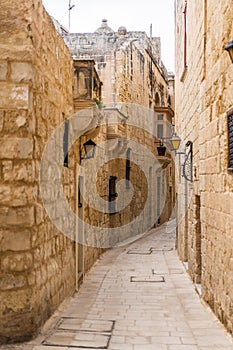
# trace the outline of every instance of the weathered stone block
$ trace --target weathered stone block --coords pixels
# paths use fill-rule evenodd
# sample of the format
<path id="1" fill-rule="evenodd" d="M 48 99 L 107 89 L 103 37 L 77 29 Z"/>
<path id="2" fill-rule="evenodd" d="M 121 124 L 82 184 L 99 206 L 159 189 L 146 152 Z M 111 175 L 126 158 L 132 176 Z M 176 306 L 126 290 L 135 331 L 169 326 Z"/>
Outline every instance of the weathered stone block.
<path id="1" fill-rule="evenodd" d="M 2 82 L 0 82 L 0 108 L 9 108 L 9 105 L 13 110 L 13 108 L 20 109 L 28 109 L 29 107 L 29 89 L 28 85 L 13 84 Z"/>
<path id="2" fill-rule="evenodd" d="M 0 273 L 0 289 L 3 290 L 10 290 L 24 287 L 27 283 L 27 279 L 23 276 L 19 275 L 7 274 L 1 275 Z"/>
<path id="3" fill-rule="evenodd" d="M 31 227 L 34 223 L 34 208 L 32 205 L 31 207 L 19 208 L 4 207 L 0 207 L 0 219 L 1 225 L 3 228 L 7 228 L 10 226 L 16 226 Z"/>
<path id="4" fill-rule="evenodd" d="M 0 251 L 25 251 L 30 249 L 31 247 L 31 232 L 28 230 L 22 231 L 18 231 L 0 230 Z"/>
<path id="5" fill-rule="evenodd" d="M 33 141 L 32 139 L 24 138 L 0 138 L 1 147 L 0 150 L 0 158 L 5 159 L 14 159 L 16 158 L 21 159 L 25 159 L 32 158 L 33 146 Z"/>
<path id="6" fill-rule="evenodd" d="M 19 206 L 23 206 L 28 204 L 33 203 L 34 199 L 35 199 L 34 192 L 34 188 L 32 187 L 26 186 L 12 187 L 12 185 L 1 185 L 0 183 L 0 202 L 5 206 L 12 206 L 14 207 Z"/>
<path id="7" fill-rule="evenodd" d="M 27 160 L 19 161 L 16 162 L 18 163 L 13 165 L 13 162 L 9 160 L 10 161 L 2 161 L 2 167 L 3 181 L 12 181 L 10 182 L 16 181 L 20 181 L 31 182 L 35 180 L 35 164 L 32 160 L 26 161 Z"/>
<path id="8" fill-rule="evenodd" d="M 7 72 L 7 63 L 5 62 L 1 62 L 0 65 L 0 81 L 4 81 L 6 80 Z"/>
<path id="9" fill-rule="evenodd" d="M 4 111 L 4 133 L 6 134 L 10 134 L 17 133 L 17 137 L 24 137 L 29 133 L 30 129 L 30 124 L 28 111 L 22 110 L 13 110 L 9 109 Z"/>
<path id="10" fill-rule="evenodd" d="M 17 83 L 26 82 L 31 82 L 32 84 L 33 74 L 33 68 L 32 63 L 22 62 L 15 62 L 11 63 L 11 79 L 12 81 Z"/>
<path id="11" fill-rule="evenodd" d="M 13 313 L 21 313 L 29 311 L 31 309 L 30 305 L 30 301 L 32 296 L 32 294 L 31 290 L 27 289 L 24 289 L 16 291 L 11 291 L 11 293 L 7 292 L 1 294 L 0 297 L 0 311 L 3 311 L 5 315 L 9 315 L 13 318 L 15 318 L 11 316 L 15 314 Z"/>
<path id="12" fill-rule="evenodd" d="M 33 264 L 33 261 L 32 254 L 28 252 L 26 253 L 10 253 L 2 258 L 1 263 L 1 267 L 2 271 L 21 272 L 26 271 L 32 268 Z"/>

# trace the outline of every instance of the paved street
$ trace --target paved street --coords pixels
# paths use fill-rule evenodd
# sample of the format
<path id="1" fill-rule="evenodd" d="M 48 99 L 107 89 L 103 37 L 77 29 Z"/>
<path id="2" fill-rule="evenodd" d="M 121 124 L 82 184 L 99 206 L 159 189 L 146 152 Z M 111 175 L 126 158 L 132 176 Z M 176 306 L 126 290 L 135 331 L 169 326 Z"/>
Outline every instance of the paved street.
<path id="1" fill-rule="evenodd" d="M 88 274 L 79 292 L 70 301 L 65 303 L 51 320 L 46 324 L 41 335 L 33 341 L 22 346 L 5 346 L 4 349 L 33 350 L 76 350 L 80 349 L 143 350 L 233 350 L 232 338 L 227 334 L 223 327 L 206 305 L 202 303 L 192 283 L 174 249 L 175 235 L 175 226 L 173 221 L 151 231 L 149 235 L 131 244 L 107 252 Z"/>

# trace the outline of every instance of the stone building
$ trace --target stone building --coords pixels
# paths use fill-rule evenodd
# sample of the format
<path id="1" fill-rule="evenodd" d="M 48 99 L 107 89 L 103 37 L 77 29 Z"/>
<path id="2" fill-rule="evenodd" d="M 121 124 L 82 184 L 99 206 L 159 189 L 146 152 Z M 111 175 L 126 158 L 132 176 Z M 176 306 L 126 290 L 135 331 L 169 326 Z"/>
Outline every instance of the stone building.
<path id="1" fill-rule="evenodd" d="M 178 216 L 178 251 L 182 261 L 186 262 L 190 274 L 202 296 L 203 300 L 207 302 L 230 332 L 233 333 L 233 317 L 232 313 L 233 297 L 233 228 L 232 141 L 233 73 L 233 67 L 228 54 L 224 49 L 228 42 L 233 39 L 233 28 L 232 24 L 233 10 L 232 0 L 215 1 L 199 0 L 195 1 L 176 0 L 176 105 L 176 126 L 177 132 L 183 139 L 183 151 L 188 140 L 193 141 L 193 162 L 192 166 L 193 182 L 187 182 L 180 176 L 178 190 L 179 205 Z M 184 155 L 180 155 L 180 163 L 184 161 Z"/>

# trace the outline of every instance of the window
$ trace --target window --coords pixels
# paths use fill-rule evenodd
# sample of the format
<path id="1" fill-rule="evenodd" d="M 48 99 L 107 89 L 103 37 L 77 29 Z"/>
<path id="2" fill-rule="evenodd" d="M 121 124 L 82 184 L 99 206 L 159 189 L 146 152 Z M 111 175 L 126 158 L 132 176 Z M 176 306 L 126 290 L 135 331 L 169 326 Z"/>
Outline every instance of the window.
<path id="1" fill-rule="evenodd" d="M 157 127 L 157 138 L 161 139 L 162 137 L 163 139 L 163 124 L 158 124 Z"/>
<path id="2" fill-rule="evenodd" d="M 82 45 L 86 45 L 88 43 L 86 38 L 82 37 L 81 39 L 80 37 L 79 44 Z"/>
<path id="3" fill-rule="evenodd" d="M 131 170 L 130 163 L 130 156 L 131 148 L 128 148 L 126 155 L 126 189 L 130 189 L 130 168 Z"/>
<path id="4" fill-rule="evenodd" d="M 64 167 L 67 167 L 68 169 L 68 141 L 69 125 L 69 120 L 65 120 L 64 127 L 63 144 L 63 149 L 64 159 L 63 163 Z"/>
<path id="5" fill-rule="evenodd" d="M 161 138 L 160 139 L 164 137 L 164 124 L 163 126 L 164 115 L 162 114 L 158 114 L 157 117 L 157 121 L 161 122 L 157 124 L 157 138 Z"/>
<path id="6" fill-rule="evenodd" d="M 83 181 L 83 177 L 79 176 L 78 179 L 78 208 L 82 208 L 82 196 L 81 189 Z"/>

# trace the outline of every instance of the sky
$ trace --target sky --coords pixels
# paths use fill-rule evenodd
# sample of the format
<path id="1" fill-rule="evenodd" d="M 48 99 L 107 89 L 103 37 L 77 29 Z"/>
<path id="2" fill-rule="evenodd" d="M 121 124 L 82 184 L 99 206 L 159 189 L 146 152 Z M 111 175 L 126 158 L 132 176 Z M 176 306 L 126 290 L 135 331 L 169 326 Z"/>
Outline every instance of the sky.
<path id="1" fill-rule="evenodd" d="M 116 32 L 120 26 L 125 26 L 128 31 L 145 31 L 149 37 L 150 31 L 150 24 L 152 24 L 152 35 L 161 38 L 161 42 L 162 60 L 168 70 L 174 72 L 174 0 L 145 0 L 141 1 L 137 0 L 42 0 L 47 12 L 58 20 L 64 27 L 69 28 L 69 3 L 74 6 L 70 12 L 70 32 L 81 33 L 94 32 L 97 28 L 101 26 L 102 19 L 107 19 L 110 27 Z"/>

